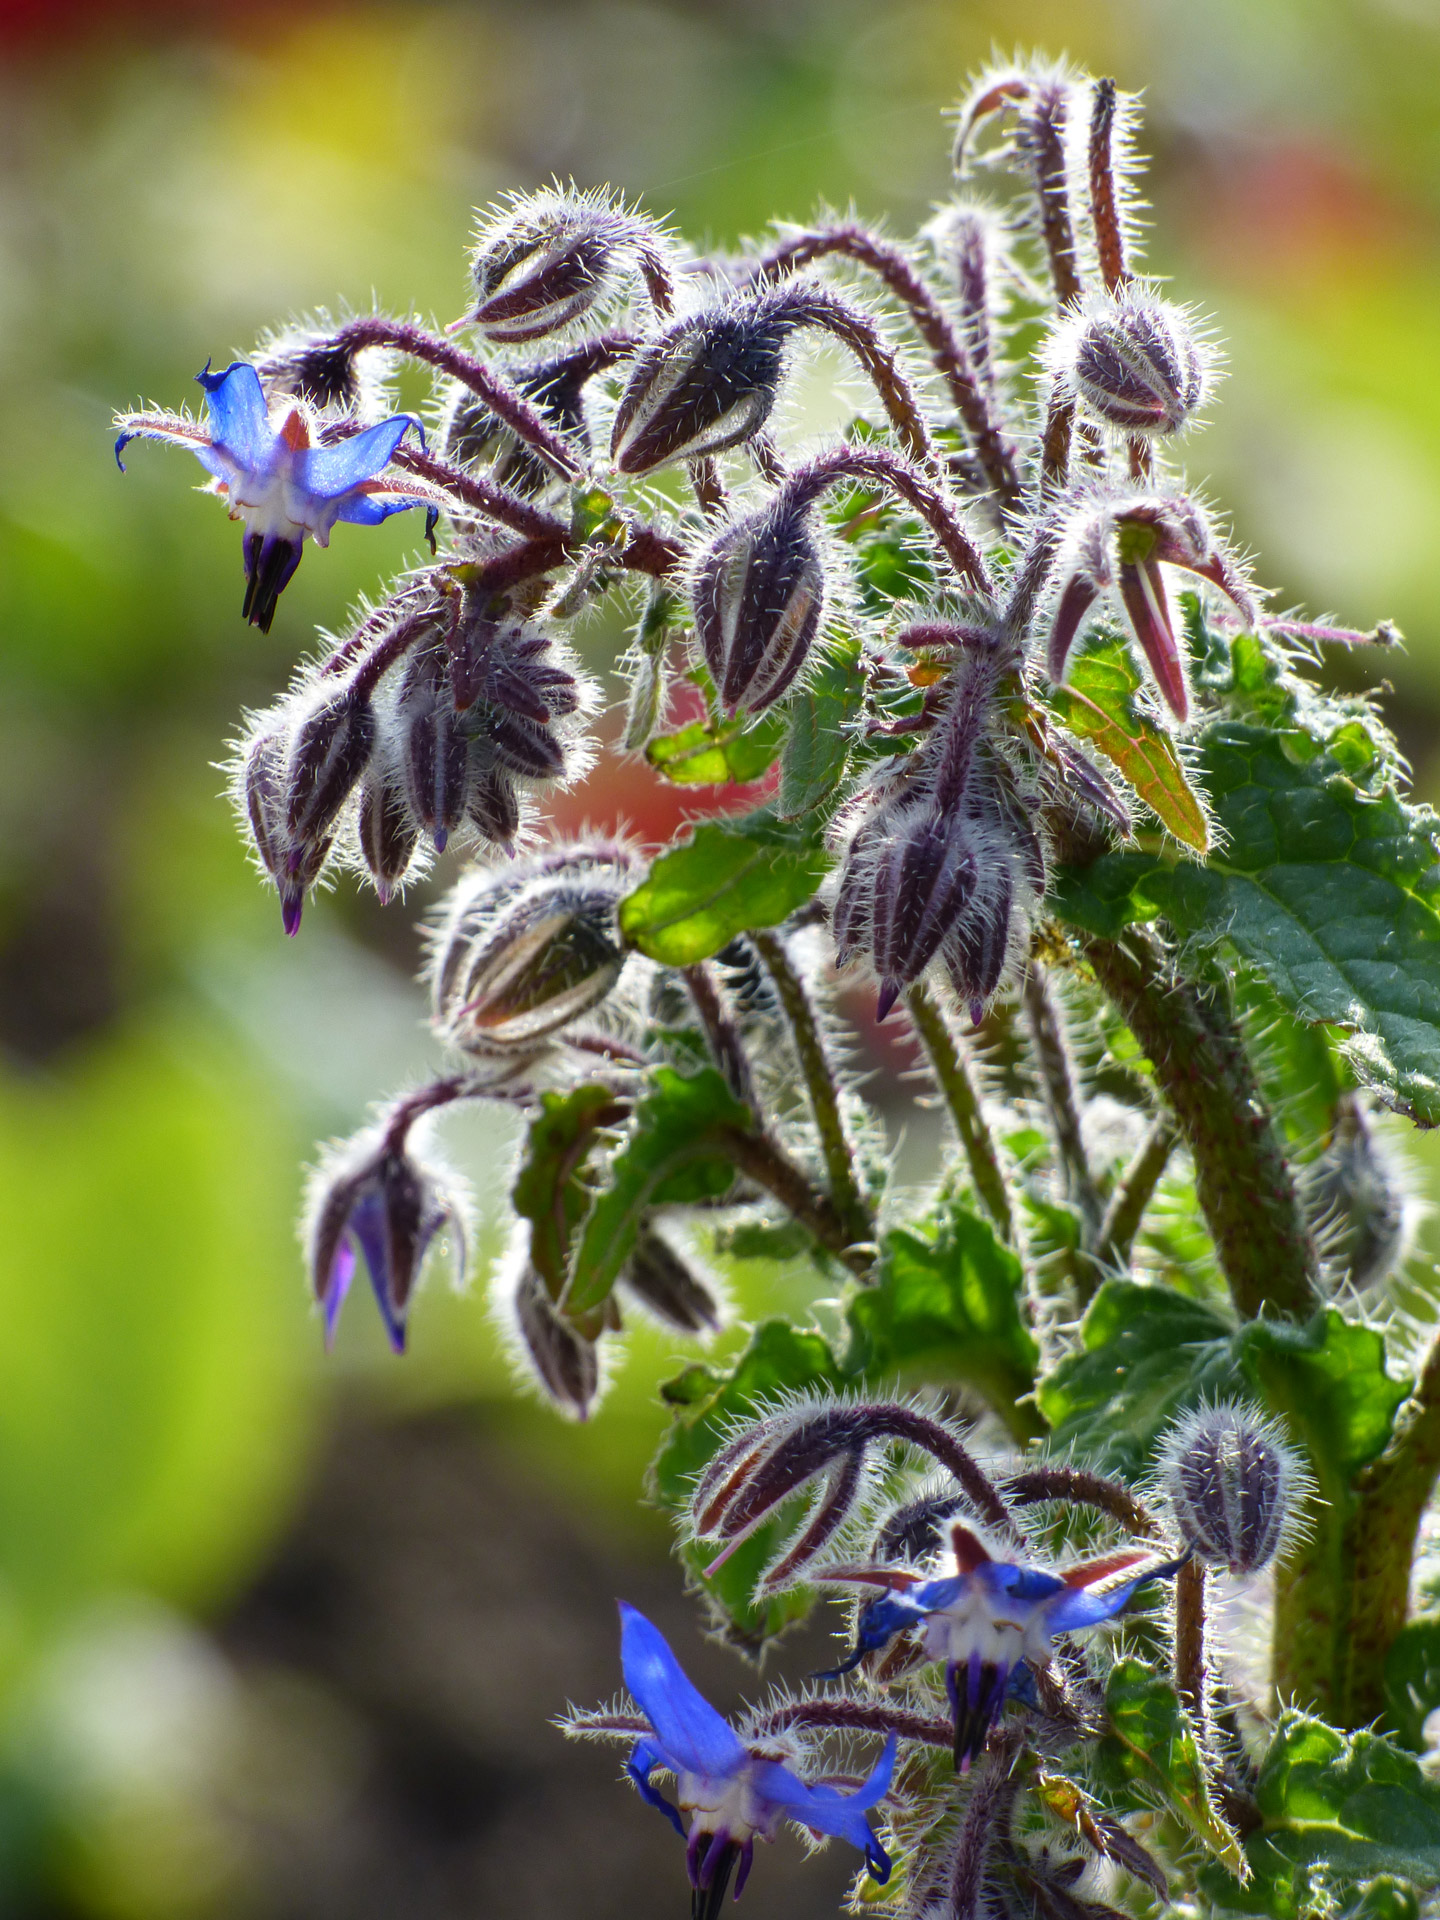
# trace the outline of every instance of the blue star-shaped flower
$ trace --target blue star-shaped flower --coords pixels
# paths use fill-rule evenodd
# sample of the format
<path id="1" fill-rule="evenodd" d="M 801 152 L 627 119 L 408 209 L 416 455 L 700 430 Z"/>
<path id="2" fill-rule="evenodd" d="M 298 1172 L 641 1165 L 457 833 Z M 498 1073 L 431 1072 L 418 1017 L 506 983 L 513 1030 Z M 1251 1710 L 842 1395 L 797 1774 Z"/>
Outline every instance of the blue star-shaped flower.
<path id="1" fill-rule="evenodd" d="M 244 520 L 247 588 L 242 613 L 249 622 L 268 632 L 279 595 L 296 570 L 307 533 L 323 548 L 337 520 L 370 526 L 417 504 L 444 505 L 444 498 L 423 482 L 378 478 L 411 427 L 424 434 L 414 415 L 397 415 L 331 444 L 314 445 L 307 415 L 289 396 L 276 426 L 255 366 L 239 360 L 218 375 L 207 368 L 196 377 L 206 392 L 207 422 L 165 412 L 118 414 L 117 462 L 130 439 L 145 437 L 183 446 L 195 453 L 212 477 L 211 489 L 226 501 L 231 518 Z"/>
<path id="2" fill-rule="evenodd" d="M 812 1577 L 887 1589 L 859 1615 L 856 1648 L 844 1665 L 826 1677 L 836 1677 L 907 1629 L 917 1629 L 927 1659 L 943 1661 L 955 1723 L 955 1761 L 963 1772 L 983 1750 L 989 1731 L 1001 1715 L 1014 1672 L 1022 1661 L 1034 1667 L 1047 1661 L 1056 1634 L 1084 1629 L 1117 1616 L 1145 1581 L 1173 1576 L 1185 1558 L 1152 1567 L 1104 1593 L 1093 1592 L 1095 1584 L 1149 1557 L 1133 1549 L 1077 1566 L 1060 1574 L 993 1559 L 973 1533 L 958 1523 L 950 1530 L 954 1570 L 934 1577 L 900 1567 L 840 1567 L 821 1572 Z"/>
<path id="3" fill-rule="evenodd" d="M 622 1603 L 622 1665 L 626 1685 L 648 1720 L 651 1732 L 633 1747 L 626 1770 L 647 1802 L 663 1811 L 683 1836 L 687 1835 L 681 1812 L 690 1815 L 687 1857 L 695 1920 L 716 1920 L 733 1873 L 737 1898 L 748 1876 L 756 1836 L 773 1841 L 783 1821 L 848 1841 L 864 1853 L 871 1876 L 882 1885 L 888 1879 L 891 1861 L 864 1817 L 888 1792 L 896 1756 L 893 1735 L 872 1772 L 857 1790 L 847 1795 L 824 1783 L 806 1783 L 785 1762 L 748 1745 L 688 1680 L 660 1631 L 634 1608 Z M 675 1775 L 677 1808 L 650 1781 L 658 1768 Z"/>

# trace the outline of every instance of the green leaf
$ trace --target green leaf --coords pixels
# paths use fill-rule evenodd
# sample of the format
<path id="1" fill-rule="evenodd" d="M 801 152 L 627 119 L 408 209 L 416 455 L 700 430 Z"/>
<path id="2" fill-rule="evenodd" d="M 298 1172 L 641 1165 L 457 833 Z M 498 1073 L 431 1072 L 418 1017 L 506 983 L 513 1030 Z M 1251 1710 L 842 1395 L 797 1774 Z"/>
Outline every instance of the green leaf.
<path id="1" fill-rule="evenodd" d="M 694 1482 L 722 1441 L 733 1422 L 785 1392 L 831 1392 L 843 1384 L 835 1358 L 823 1336 L 775 1319 L 761 1324 L 728 1374 L 708 1365 L 692 1365 L 661 1391 L 678 1412 L 651 1471 L 653 1493 L 668 1507 L 678 1511 L 688 1503 Z M 714 1578 L 707 1577 L 704 1566 L 717 1550 L 688 1545 L 681 1555 L 734 1642 L 752 1650 L 808 1613 L 815 1599 L 811 1589 L 791 1589 L 753 1606 L 751 1595 L 765 1564 L 774 1557 L 786 1532 L 785 1523 L 777 1519 L 766 1524 L 732 1556 Z"/>
<path id="2" fill-rule="evenodd" d="M 584 1084 L 565 1095 L 550 1091 L 541 1096 L 541 1110 L 529 1127 L 525 1149 L 511 1194 L 516 1213 L 531 1222 L 531 1260 L 555 1300 L 563 1293 L 569 1277 L 571 1241 L 574 1230 L 590 1209 L 593 1193 L 580 1176 L 599 1129 L 615 1126 L 627 1111 L 610 1088 Z"/>
<path id="3" fill-rule="evenodd" d="M 1249 716 L 1218 718 L 1200 736 L 1198 766 L 1215 814 L 1219 845 L 1206 864 L 1171 864 L 1156 854 L 1132 850 L 1105 855 L 1087 868 L 1060 870 L 1053 903 L 1062 919 L 1109 937 L 1130 923 L 1165 917 L 1181 937 L 1205 948 L 1223 948 L 1254 968 L 1295 1016 L 1346 1030 L 1344 1052 L 1358 1078 L 1427 1125 L 1440 1118 L 1440 818 L 1397 797 L 1387 745 L 1352 707 L 1322 698 L 1287 678 L 1254 636 L 1239 636 L 1232 646 L 1232 702 Z"/>
<path id="4" fill-rule="evenodd" d="M 832 794 L 845 773 L 854 721 L 862 710 L 865 688 L 858 639 L 848 638 L 823 656 L 800 691 L 790 700 L 787 711 L 789 730 L 782 757 L 777 812 L 782 819 L 798 818 L 818 807 Z"/>
<path id="5" fill-rule="evenodd" d="M 1389 1720 L 1402 1744 L 1417 1752 L 1424 1750 L 1424 1729 L 1426 1718 L 1440 1706 L 1440 1616 L 1432 1615 L 1411 1620 L 1397 1636 L 1386 1659 L 1384 1682 Z"/>
<path id="6" fill-rule="evenodd" d="M 1144 683 L 1127 646 L 1116 636 L 1107 635 L 1072 662 L 1066 683 L 1050 691 L 1046 702 L 1072 733 L 1095 747 L 1114 764 L 1146 806 L 1178 841 L 1202 854 L 1209 849 L 1210 837 L 1205 805 L 1188 780 L 1175 741 L 1144 712 L 1134 696 Z"/>
<path id="7" fill-rule="evenodd" d="M 709 785 L 744 784 L 760 779 L 776 759 L 785 736 L 785 721 L 781 715 L 770 715 L 751 725 L 745 715 L 721 722 L 697 721 L 673 734 L 652 738 L 645 750 L 646 760 L 670 782 L 681 785 Z"/>
<path id="8" fill-rule="evenodd" d="M 1265 1824 L 1246 1841 L 1246 1851 L 1258 1884 L 1268 1893 L 1270 1910 L 1286 1920 L 1303 1912 L 1306 1887 L 1316 1869 L 1356 1884 L 1392 1874 L 1430 1888 L 1440 1881 L 1440 1785 L 1426 1777 L 1416 1759 L 1379 1736 L 1364 1731 L 1348 1736 L 1305 1714 L 1283 1711 L 1260 1773 L 1256 1797 Z"/>
<path id="9" fill-rule="evenodd" d="M 1096 1769 L 1112 1790 L 1139 1789 L 1137 1805 L 1157 1796 L 1230 1872 L 1243 1875 L 1244 1863 L 1237 1838 L 1212 1803 L 1203 1765 L 1191 1727 L 1173 1688 L 1136 1659 L 1120 1659 L 1111 1671 L 1106 1686 L 1106 1708 L 1111 1730 L 1096 1749 Z"/>
<path id="10" fill-rule="evenodd" d="M 779 924 L 813 896 L 830 865 L 828 857 L 815 839 L 779 828 L 772 815 L 763 810 L 731 824 L 708 823 L 698 827 L 691 839 L 657 859 L 643 884 L 620 904 L 619 919 L 622 935 L 631 946 L 668 966 L 690 966 L 717 953 L 742 931 Z"/>
<path id="11" fill-rule="evenodd" d="M 626 1142 L 610 1162 L 606 1182 L 587 1218 L 576 1252 L 563 1305 L 568 1315 L 577 1321 L 603 1304 L 631 1252 L 646 1212 L 658 1204 L 683 1204 L 724 1195 L 735 1180 L 734 1166 L 725 1153 L 724 1129 L 749 1129 L 750 1111 L 733 1097 L 722 1075 L 711 1067 L 687 1077 L 666 1066 L 652 1072 L 648 1091 L 636 1104 Z"/>
<path id="12" fill-rule="evenodd" d="M 855 1293 L 846 1316 L 853 1336 L 845 1370 L 876 1378 L 896 1373 L 904 1383 L 967 1383 L 978 1390 L 1021 1441 L 1044 1429 L 1027 1398 L 1034 1385 L 1039 1350 L 1021 1315 L 1023 1272 L 1017 1254 L 999 1242 L 989 1224 L 960 1207 L 950 1208 L 931 1234 L 902 1228 L 884 1235 L 877 1283 Z"/>
<path id="13" fill-rule="evenodd" d="M 1100 1470 L 1124 1478 L 1141 1477 L 1150 1465 L 1155 1442 L 1178 1413 L 1206 1398 L 1254 1397 L 1285 1418 L 1296 1438 L 1305 1441 L 1327 1497 L 1340 1498 L 1355 1472 L 1385 1448 L 1397 1408 L 1410 1392 L 1409 1382 L 1388 1376 L 1383 1336 L 1329 1308 L 1302 1326 L 1271 1320 L 1248 1322 L 1236 1332 L 1208 1307 L 1167 1287 L 1111 1280 L 1101 1287 L 1082 1321 L 1080 1351 L 1065 1357 L 1037 1391 L 1041 1410 L 1053 1426 L 1056 1449 L 1074 1448 Z"/>

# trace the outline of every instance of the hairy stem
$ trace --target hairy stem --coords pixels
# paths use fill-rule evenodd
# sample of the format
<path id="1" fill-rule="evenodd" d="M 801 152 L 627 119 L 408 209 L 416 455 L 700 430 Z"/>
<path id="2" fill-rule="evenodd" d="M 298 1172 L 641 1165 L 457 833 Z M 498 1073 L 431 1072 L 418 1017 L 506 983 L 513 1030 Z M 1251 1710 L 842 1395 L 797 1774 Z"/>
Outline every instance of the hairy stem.
<path id="1" fill-rule="evenodd" d="M 749 1059 L 738 1029 L 728 1010 L 713 971 L 707 964 L 701 963 L 680 970 L 705 1031 L 713 1058 L 735 1097 L 748 1107 L 757 1125 L 763 1123 L 763 1113 L 758 1101 Z"/>
<path id="2" fill-rule="evenodd" d="M 816 1014 L 779 935 L 759 929 L 748 935 L 771 977 L 787 1021 L 806 1087 L 828 1176 L 831 1197 L 842 1224 L 856 1245 L 873 1242 L 874 1222 L 859 1185 L 851 1142 L 846 1134 L 834 1072 Z"/>
<path id="3" fill-rule="evenodd" d="M 793 503 L 802 510 L 827 489 L 847 479 L 873 483 L 895 494 L 925 521 L 962 583 L 988 595 L 993 587 L 983 558 L 965 528 L 953 500 L 931 477 L 885 449 L 873 446 L 847 445 L 834 449 L 795 471 L 787 484 Z"/>
<path id="4" fill-rule="evenodd" d="M 523 497 L 482 476 L 471 473 L 432 454 L 402 446 L 392 455 L 391 464 L 426 480 L 474 511 L 535 541 L 563 541 L 569 537 L 564 523 Z"/>
<path id="5" fill-rule="evenodd" d="M 1068 1198 L 1080 1214 L 1086 1240 L 1092 1240 L 1099 1226 L 1102 1208 L 1084 1146 L 1071 1057 L 1061 1013 L 1042 970 L 1033 962 L 1026 974 L 1023 991 L 1035 1062 L 1038 1070 Z"/>
<path id="6" fill-rule="evenodd" d="M 1014 1239 L 1014 1222 L 1007 1185 L 995 1143 L 983 1115 L 979 1098 L 946 1017 L 923 982 L 916 982 L 905 991 L 904 1002 L 926 1053 L 967 1160 L 976 1193 L 995 1226 L 1008 1241 Z"/>
<path id="7" fill-rule="evenodd" d="M 392 347 L 452 375 L 487 404 L 494 416 L 566 479 L 573 479 L 580 471 L 580 463 L 573 451 L 526 396 L 483 361 L 413 323 L 374 314 L 346 323 L 333 337 L 334 345 L 358 351 L 371 347 Z"/>
<path id="8" fill-rule="evenodd" d="M 1178 1569 L 1175 1581 L 1175 1642 L 1174 1651 L 1176 1690 L 1202 1735 L 1205 1727 L 1207 1696 L 1206 1673 L 1206 1568 L 1197 1559 L 1189 1559 Z"/>
<path id="9" fill-rule="evenodd" d="M 806 283 L 782 290 L 774 299 L 777 315 L 796 325 L 820 327 L 844 344 L 865 369 L 908 455 L 922 465 L 934 467 L 935 453 L 917 396 L 871 317 L 827 288 Z"/>
<path id="10" fill-rule="evenodd" d="M 1159 1536 L 1159 1525 L 1142 1503 L 1122 1484 L 1089 1471 L 1071 1466 L 1046 1464 L 1017 1472 L 1003 1483 L 1006 1496 L 1014 1505 L 1023 1506 L 1054 1500 L 1092 1507 L 1116 1520 L 1133 1535 L 1143 1538 Z"/>
<path id="11" fill-rule="evenodd" d="M 1440 1475 L 1440 1338 L 1437 1334 L 1427 1354 L 1410 1401 L 1399 1416 L 1396 1431 L 1384 1454 L 1359 1476 L 1351 1533 L 1353 1563 L 1358 1575 L 1349 1635 L 1344 1714 L 1349 1725 L 1366 1724 L 1384 1712 L 1384 1662 L 1408 1614 L 1412 1565 L 1420 1523 Z"/>
<path id="12" fill-rule="evenodd" d="M 1082 1284 L 1082 1304 L 1089 1301 L 1105 1268 L 1125 1268 L 1146 1210 L 1179 1138 L 1173 1123 L 1167 1115 L 1156 1118 L 1132 1161 L 1121 1176 L 1107 1206 L 1096 1239 L 1088 1286 Z"/>
<path id="13" fill-rule="evenodd" d="M 1267 1310 L 1298 1317 L 1314 1307 L 1315 1256 L 1294 1180 L 1233 1019 L 1215 999 L 1187 981 L 1166 974 L 1154 946 L 1142 932 L 1132 928 L 1125 943 L 1090 937 L 1084 947 L 1098 982 L 1116 1006 L 1149 1059 L 1194 1161 L 1197 1197 L 1238 1312 L 1249 1318 Z"/>
<path id="14" fill-rule="evenodd" d="M 775 1198 L 809 1232 L 820 1245 L 860 1278 L 870 1278 L 874 1251 L 854 1246 L 829 1198 L 814 1191 L 804 1174 L 768 1135 L 734 1128 L 723 1128 L 723 1147 L 736 1166 Z"/>
<path id="15" fill-rule="evenodd" d="M 1116 183 L 1114 139 L 1117 104 L 1116 83 L 1109 77 L 1096 82 L 1089 133 L 1088 164 L 1090 208 L 1099 268 L 1106 288 L 1112 292 L 1129 279 Z"/>
<path id="16" fill-rule="evenodd" d="M 828 254 L 840 254 L 874 272 L 907 309 L 949 391 L 986 477 L 1003 506 L 1015 505 L 1021 493 L 1014 452 L 992 415 L 988 396 L 971 363 L 970 355 L 930 290 L 903 251 L 857 225 L 847 224 L 795 235 L 760 258 L 756 278 L 775 279 Z"/>
<path id="17" fill-rule="evenodd" d="M 1064 134 L 1070 89 L 1062 83 L 1038 90 L 1032 110 L 1026 116 L 1026 142 L 1031 158 L 1034 186 L 1039 204 L 1041 231 L 1050 265 L 1056 304 L 1063 307 L 1078 297 L 1081 290 L 1069 200 Z"/>

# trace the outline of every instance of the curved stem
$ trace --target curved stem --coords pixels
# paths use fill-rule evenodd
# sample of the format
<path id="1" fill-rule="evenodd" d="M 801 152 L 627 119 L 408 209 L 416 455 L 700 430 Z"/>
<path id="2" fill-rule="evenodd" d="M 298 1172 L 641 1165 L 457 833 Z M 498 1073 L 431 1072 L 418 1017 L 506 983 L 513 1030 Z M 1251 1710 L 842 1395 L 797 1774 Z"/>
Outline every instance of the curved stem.
<path id="1" fill-rule="evenodd" d="M 1139 929 L 1131 929 L 1124 944 L 1091 936 L 1083 946 L 1099 984 L 1119 1010 L 1152 1065 L 1194 1161 L 1196 1194 L 1238 1312 L 1250 1318 L 1265 1310 L 1300 1317 L 1314 1307 L 1315 1255 L 1292 1174 L 1232 1017 L 1191 982 L 1165 974 L 1153 945 Z"/>
<path id="2" fill-rule="evenodd" d="M 874 1236 L 874 1222 L 856 1176 L 853 1149 L 845 1129 L 835 1077 L 816 1014 L 779 935 L 757 929 L 748 936 L 769 973 L 784 1012 L 807 1091 L 828 1176 L 830 1194 L 842 1223 L 855 1244 L 871 1244 Z"/>
<path id="3" fill-rule="evenodd" d="M 874 1251 L 854 1246 L 829 1198 L 815 1192 L 803 1173 L 767 1135 L 731 1128 L 721 1129 L 724 1148 L 737 1167 L 780 1202 L 822 1247 L 861 1279 L 870 1278 Z"/>
<path id="4" fill-rule="evenodd" d="M 771 1735 L 797 1728 L 887 1734 L 948 1750 L 953 1744 L 953 1729 L 947 1720 L 924 1715 L 884 1701 L 870 1701 L 850 1695 L 824 1695 L 792 1701 L 750 1719 L 746 1731 L 752 1736 Z"/>
<path id="5" fill-rule="evenodd" d="M 1347 1724 L 1367 1724 L 1385 1710 L 1384 1665 L 1391 1646 L 1408 1616 L 1414 1549 L 1421 1521 L 1440 1476 L 1440 1337 L 1435 1336 L 1417 1379 L 1413 1398 L 1401 1412 L 1394 1435 L 1384 1454 L 1358 1477 L 1358 1499 L 1351 1524 L 1352 1562 L 1358 1574 L 1348 1641 L 1345 1701 Z"/>
<path id="6" fill-rule="evenodd" d="M 983 558 L 966 531 L 952 498 L 928 475 L 884 448 L 846 444 L 820 456 L 792 474 L 786 488 L 790 503 L 802 509 L 830 487 L 846 480 L 866 481 L 886 488 L 912 508 L 927 524 L 961 582 L 984 594 L 992 593 L 993 586 Z"/>
<path id="7" fill-rule="evenodd" d="M 903 996 L 916 1031 L 922 1043 L 968 1163 L 976 1194 L 1005 1240 L 1014 1240 L 1014 1224 L 1008 1190 L 996 1147 L 985 1120 L 978 1095 L 944 1013 L 923 982 L 915 982 Z"/>
<path id="8" fill-rule="evenodd" d="M 1051 269 L 1056 304 L 1063 307 L 1076 299 L 1081 290 L 1069 200 L 1064 134 L 1066 116 L 1071 94 L 1069 86 L 1060 82 L 1036 90 L 1031 110 L 1026 116 L 1026 142 L 1032 163 L 1033 182 L 1039 204 L 1041 231 Z"/>
<path id="9" fill-rule="evenodd" d="M 562 521 L 535 506 L 532 502 L 481 475 L 474 474 L 427 452 L 402 446 L 392 455 L 391 464 L 424 479 L 483 516 L 525 536 L 530 540 L 567 540 L 569 531 Z"/>
<path id="10" fill-rule="evenodd" d="M 1119 211 L 1114 148 L 1118 100 L 1115 81 L 1107 77 L 1096 82 L 1089 133 L 1088 160 L 1090 211 L 1100 273 L 1106 289 L 1113 292 L 1130 278 L 1126 262 L 1123 229 Z"/>
<path id="11" fill-rule="evenodd" d="M 828 332 L 846 346 L 864 368 L 910 457 L 926 466 L 935 466 L 935 452 L 915 393 L 870 316 L 829 289 L 809 282 L 785 286 L 767 300 L 777 320 L 799 326 L 813 326 Z"/>
<path id="12" fill-rule="evenodd" d="M 1070 1466 L 1044 1464 L 1015 1473 L 1003 1482 L 1006 1495 L 1014 1505 L 1025 1506 L 1052 1499 L 1092 1507 L 1121 1523 L 1135 1537 L 1159 1537 L 1159 1525 L 1143 1504 L 1122 1484 L 1092 1472 Z"/>
<path id="13" fill-rule="evenodd" d="M 985 474 L 1004 507 L 1018 502 L 1021 490 L 1014 453 L 991 413 L 989 398 L 966 349 L 936 299 L 904 252 L 858 225 L 848 224 L 799 234 L 761 256 L 756 265 L 756 278 L 773 280 L 826 255 L 839 253 L 875 273 L 908 311 L 950 393 Z"/>
<path id="14" fill-rule="evenodd" d="M 1041 968 L 1032 962 L 1022 988 L 1033 1048 L 1068 1198 L 1080 1214 L 1086 1239 L 1092 1239 L 1100 1225 L 1101 1205 L 1084 1145 L 1070 1053 L 1061 1015 Z"/>
<path id="15" fill-rule="evenodd" d="M 332 337 L 332 345 L 357 351 L 372 347 L 392 347 L 451 375 L 480 397 L 504 425 L 566 479 L 577 478 L 582 465 L 564 439 L 547 423 L 538 409 L 516 388 L 488 364 L 417 325 L 376 315 L 362 317 L 345 324 Z"/>

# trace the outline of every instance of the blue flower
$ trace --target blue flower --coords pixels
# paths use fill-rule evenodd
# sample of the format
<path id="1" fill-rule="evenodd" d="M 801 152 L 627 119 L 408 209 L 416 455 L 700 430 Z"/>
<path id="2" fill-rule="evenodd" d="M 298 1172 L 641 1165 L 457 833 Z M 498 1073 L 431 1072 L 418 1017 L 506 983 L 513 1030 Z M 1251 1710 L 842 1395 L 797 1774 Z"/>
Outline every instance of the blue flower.
<path id="1" fill-rule="evenodd" d="M 1143 1583 L 1172 1576 L 1187 1557 L 1152 1567 L 1104 1593 L 1093 1592 L 1095 1584 L 1149 1557 L 1142 1551 L 1127 1551 L 1071 1568 L 1062 1575 L 993 1559 L 975 1535 L 958 1523 L 950 1530 L 954 1570 L 934 1577 L 899 1567 L 843 1567 L 817 1573 L 814 1578 L 886 1588 L 886 1592 L 862 1610 L 857 1627 L 857 1645 L 847 1661 L 826 1678 L 838 1677 L 906 1629 L 916 1629 L 926 1658 L 943 1661 L 955 1726 L 955 1762 L 962 1772 L 982 1752 L 991 1727 L 998 1720 L 1022 1662 L 1034 1668 L 1047 1662 L 1055 1635 L 1082 1630 L 1119 1615 Z"/>
<path id="2" fill-rule="evenodd" d="M 203 371 L 196 377 L 206 392 L 207 423 L 164 412 L 117 415 L 116 463 L 129 440 L 145 437 L 188 447 L 212 476 L 210 490 L 226 500 L 231 518 L 244 520 L 247 588 L 242 613 L 249 622 L 268 632 L 279 595 L 296 570 L 307 533 L 323 548 L 337 520 L 370 526 L 417 504 L 444 505 L 444 496 L 422 482 L 378 478 L 411 427 L 424 434 L 414 415 L 398 415 L 330 444 L 312 445 L 311 427 L 306 415 L 288 395 L 277 427 L 255 366 L 239 360 L 219 374 Z"/>
<path id="3" fill-rule="evenodd" d="M 871 1774 L 857 1790 L 846 1795 L 828 1784 L 804 1782 L 788 1764 L 747 1744 L 689 1681 L 659 1630 L 635 1609 L 621 1602 L 623 1671 L 626 1685 L 648 1720 L 650 1732 L 633 1747 L 626 1769 L 645 1800 L 663 1812 L 685 1837 L 682 1811 L 690 1816 L 687 1857 L 695 1920 L 716 1920 L 733 1873 L 737 1899 L 750 1870 L 755 1837 L 773 1841 L 783 1821 L 846 1841 L 863 1851 L 871 1876 L 882 1885 L 889 1878 L 890 1860 L 864 1816 L 889 1790 L 896 1753 L 893 1735 Z M 662 1768 L 675 1776 L 677 1808 L 652 1783 L 651 1776 Z"/>

